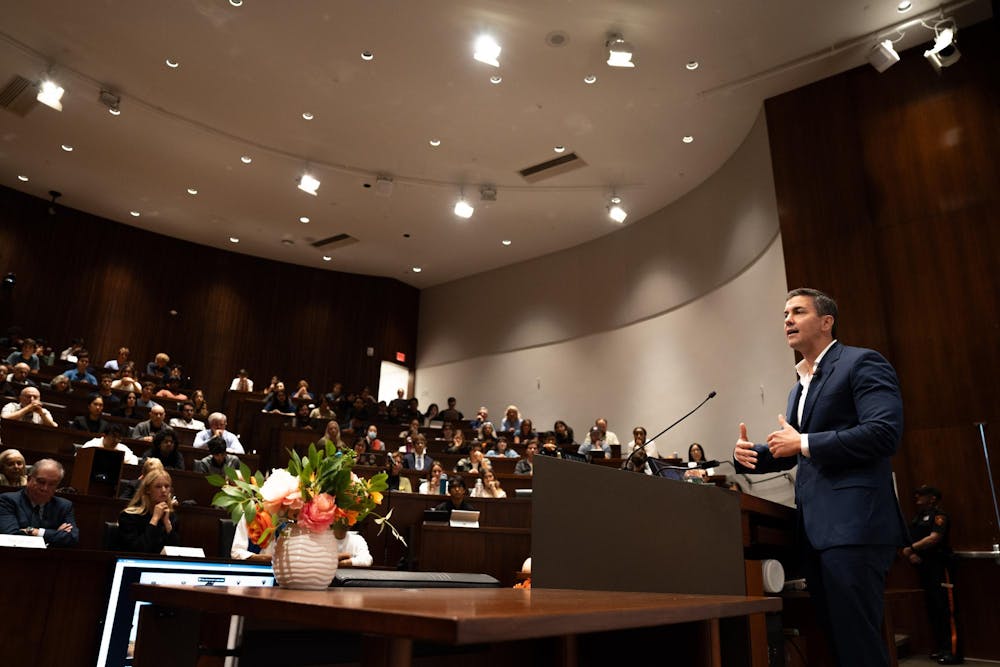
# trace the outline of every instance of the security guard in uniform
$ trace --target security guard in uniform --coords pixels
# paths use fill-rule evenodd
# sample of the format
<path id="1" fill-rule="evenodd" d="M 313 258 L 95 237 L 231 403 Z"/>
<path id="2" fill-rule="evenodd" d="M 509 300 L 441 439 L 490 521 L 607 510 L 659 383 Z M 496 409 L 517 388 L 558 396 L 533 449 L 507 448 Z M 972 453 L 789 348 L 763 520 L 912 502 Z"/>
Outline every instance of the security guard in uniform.
<path id="1" fill-rule="evenodd" d="M 929 656 L 940 664 L 963 664 L 961 643 L 956 624 L 952 565 L 953 555 L 948 543 L 949 517 L 939 506 L 941 491 L 925 484 L 915 491 L 914 498 L 919 511 L 909 526 L 913 544 L 903 549 L 903 555 L 917 568 L 925 595 L 928 616 L 936 644 L 936 650 Z"/>

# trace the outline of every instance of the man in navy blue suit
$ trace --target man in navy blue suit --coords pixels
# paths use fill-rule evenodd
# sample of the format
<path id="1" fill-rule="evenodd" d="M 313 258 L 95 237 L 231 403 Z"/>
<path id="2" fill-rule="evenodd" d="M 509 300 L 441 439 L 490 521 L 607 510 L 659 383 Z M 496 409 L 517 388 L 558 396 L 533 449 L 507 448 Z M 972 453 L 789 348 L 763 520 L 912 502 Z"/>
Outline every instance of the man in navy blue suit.
<path id="1" fill-rule="evenodd" d="M 77 546 L 79 539 L 79 531 L 75 520 L 72 503 L 68 500 L 53 496 L 63 478 L 64 470 L 61 464 L 51 459 L 41 459 L 32 466 L 29 473 L 26 487 L 22 490 L 0 495 L 0 534 L 20 534 L 41 536 L 49 547 L 66 547 Z"/>
<path id="2" fill-rule="evenodd" d="M 903 423 L 902 402 L 894 368 L 874 350 L 844 346 L 836 340 L 837 305 L 832 299 L 818 290 L 803 288 L 790 291 L 785 302 L 784 327 L 788 345 L 804 357 L 795 367 L 800 379 L 790 392 L 786 417 L 778 415 L 779 429 L 769 434 L 765 445 L 750 442 L 743 422 L 733 455 L 739 473 L 784 471 L 798 465 L 795 487 L 800 536 L 809 591 L 815 603 L 817 616 L 829 639 L 838 666 L 889 665 L 888 651 L 881 634 L 885 578 L 897 547 L 905 544 L 906 529 L 894 491 L 890 459 L 899 446 Z"/>

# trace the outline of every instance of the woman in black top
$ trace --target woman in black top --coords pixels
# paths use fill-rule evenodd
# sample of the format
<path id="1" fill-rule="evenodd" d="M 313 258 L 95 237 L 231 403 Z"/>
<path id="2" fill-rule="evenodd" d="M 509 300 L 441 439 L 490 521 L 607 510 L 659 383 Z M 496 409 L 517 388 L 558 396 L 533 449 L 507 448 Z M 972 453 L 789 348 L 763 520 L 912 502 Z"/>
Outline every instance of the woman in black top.
<path id="1" fill-rule="evenodd" d="M 160 460 L 164 468 L 171 469 L 182 470 L 186 469 L 183 457 L 178 448 L 177 436 L 173 429 L 169 428 L 163 428 L 153 436 L 151 448 L 145 452 L 143 459 L 155 458 Z"/>
<path id="2" fill-rule="evenodd" d="M 126 399 L 122 402 L 121 406 L 112 413 L 115 416 L 122 417 L 130 419 L 141 420 L 145 418 L 142 410 L 136 406 L 137 398 L 137 393 L 131 390 L 127 395 Z"/>
<path id="3" fill-rule="evenodd" d="M 164 470 L 153 469 L 146 474 L 131 502 L 119 516 L 119 545 L 123 551 L 157 554 L 167 545 L 176 545 L 180 544 L 178 519 L 173 510 L 172 481 L 169 474 Z"/>
<path id="4" fill-rule="evenodd" d="M 110 425 L 102 417 L 104 404 L 103 399 L 98 393 L 91 396 L 87 415 L 82 415 L 75 418 L 70 422 L 69 427 L 75 429 L 92 433 L 105 433 Z"/>
<path id="5" fill-rule="evenodd" d="M 570 445 L 575 444 L 574 434 L 572 428 L 568 426 L 563 420 L 557 420 L 554 424 L 554 432 L 557 446 L 564 447 Z"/>

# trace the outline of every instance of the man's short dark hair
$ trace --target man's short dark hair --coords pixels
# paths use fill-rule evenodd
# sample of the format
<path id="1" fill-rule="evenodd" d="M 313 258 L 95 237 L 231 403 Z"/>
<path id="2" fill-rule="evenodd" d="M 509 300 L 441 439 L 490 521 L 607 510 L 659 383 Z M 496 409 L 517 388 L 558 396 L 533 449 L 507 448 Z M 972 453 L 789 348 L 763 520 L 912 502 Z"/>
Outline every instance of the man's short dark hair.
<path id="1" fill-rule="evenodd" d="M 454 487 L 460 487 L 467 490 L 467 486 L 464 478 L 460 475 L 456 475 L 449 479 L 449 488 Z"/>
<path id="2" fill-rule="evenodd" d="M 105 435 L 117 436 L 120 440 L 124 435 L 124 429 L 121 424 L 112 422 L 105 431 Z"/>
<path id="3" fill-rule="evenodd" d="M 86 349 L 82 349 L 77 352 L 77 360 L 85 358 L 89 359 L 89 353 Z"/>
<path id="4" fill-rule="evenodd" d="M 213 438 L 209 439 L 207 444 L 210 454 L 218 454 L 225 453 L 227 449 L 225 441 L 221 436 L 214 436 Z"/>
<path id="5" fill-rule="evenodd" d="M 185 408 L 189 406 L 193 409 L 194 409 L 194 404 L 190 401 L 185 401 L 180 404 L 180 408 L 183 410 Z"/>
<path id="6" fill-rule="evenodd" d="M 818 290 L 810 288 L 798 288 L 789 291 L 786 297 L 786 301 L 796 296 L 802 296 L 811 297 L 814 301 L 818 315 L 822 317 L 828 315 L 832 316 L 834 320 L 833 326 L 831 332 L 833 338 L 837 338 L 838 307 L 834 299 L 826 294 Z"/>

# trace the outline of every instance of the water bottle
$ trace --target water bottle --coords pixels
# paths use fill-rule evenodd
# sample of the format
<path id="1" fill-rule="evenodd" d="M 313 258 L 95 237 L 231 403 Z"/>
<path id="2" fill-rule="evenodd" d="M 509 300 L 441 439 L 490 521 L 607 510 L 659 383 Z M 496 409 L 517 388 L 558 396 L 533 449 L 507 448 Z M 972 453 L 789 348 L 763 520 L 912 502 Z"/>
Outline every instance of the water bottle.
<path id="1" fill-rule="evenodd" d="M 481 478 L 477 478 L 475 485 L 475 491 L 474 495 L 478 497 L 483 494 L 483 483 Z"/>

